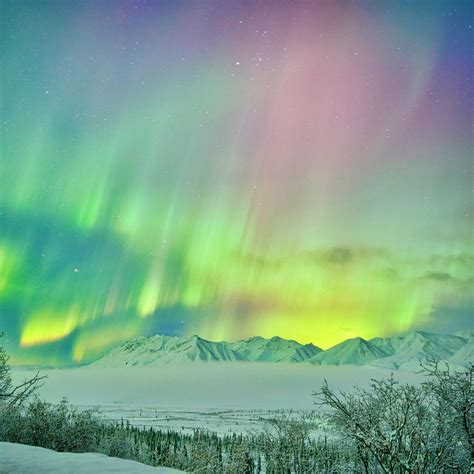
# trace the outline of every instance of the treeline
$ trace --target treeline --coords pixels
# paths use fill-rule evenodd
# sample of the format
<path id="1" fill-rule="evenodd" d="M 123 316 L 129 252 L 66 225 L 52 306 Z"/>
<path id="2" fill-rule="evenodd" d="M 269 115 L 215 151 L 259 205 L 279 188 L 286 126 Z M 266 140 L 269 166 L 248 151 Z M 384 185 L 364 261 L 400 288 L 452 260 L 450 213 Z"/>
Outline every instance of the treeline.
<path id="1" fill-rule="evenodd" d="M 111 456 L 134 460 L 154 466 L 172 467 L 188 472 L 249 474 L 266 472 L 273 473 L 347 472 L 348 467 L 355 473 L 357 461 L 355 454 L 347 445 L 343 450 L 341 440 L 318 438 L 310 436 L 316 426 L 313 418 L 297 416 L 291 413 L 282 413 L 277 418 L 268 421 L 268 426 L 264 431 L 246 435 L 238 434 L 219 436 L 215 433 L 196 429 L 192 434 L 134 427 L 127 422 L 112 424 L 103 423 L 94 410 L 78 411 L 65 400 L 55 406 L 35 398 L 23 406 L 16 406 L 0 412 L 0 440 L 44 447 L 62 452 L 98 452 Z"/>

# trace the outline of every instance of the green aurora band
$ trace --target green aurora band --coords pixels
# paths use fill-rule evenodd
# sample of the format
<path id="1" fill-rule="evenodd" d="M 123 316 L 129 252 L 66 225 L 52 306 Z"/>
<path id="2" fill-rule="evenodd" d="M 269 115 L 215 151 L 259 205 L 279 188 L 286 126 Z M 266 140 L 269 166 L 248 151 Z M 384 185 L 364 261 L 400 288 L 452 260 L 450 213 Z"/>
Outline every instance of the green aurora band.
<path id="1" fill-rule="evenodd" d="M 2 120 L 0 175 L 0 324 L 15 363 L 69 364 L 89 362 L 115 344 L 142 334 L 198 334 L 206 338 L 234 340 L 255 335 L 288 337 L 326 347 L 353 336 L 374 337 L 420 329 L 451 331 L 472 327 L 474 267 L 472 224 L 472 49 L 471 8 L 467 2 L 413 3 L 292 3 L 201 2 L 182 4 L 151 2 L 1 2 Z"/>

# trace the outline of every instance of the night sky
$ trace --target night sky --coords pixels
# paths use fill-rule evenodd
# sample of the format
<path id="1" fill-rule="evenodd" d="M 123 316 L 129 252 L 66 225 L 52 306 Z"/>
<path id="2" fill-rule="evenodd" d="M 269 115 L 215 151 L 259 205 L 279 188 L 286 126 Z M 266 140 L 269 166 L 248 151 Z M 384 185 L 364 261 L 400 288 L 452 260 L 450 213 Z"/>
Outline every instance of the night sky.
<path id="1" fill-rule="evenodd" d="M 472 128 L 473 94 L 472 3 L 441 1 L 327 2 L 241 1 L 1 1 L 0 318 L 0 326 L 15 363 L 72 364 L 90 361 L 115 344 L 143 334 L 198 335 L 214 340 L 278 335 L 325 348 L 347 338 L 392 335 L 419 329 L 449 333 L 472 326 L 474 282 Z"/>

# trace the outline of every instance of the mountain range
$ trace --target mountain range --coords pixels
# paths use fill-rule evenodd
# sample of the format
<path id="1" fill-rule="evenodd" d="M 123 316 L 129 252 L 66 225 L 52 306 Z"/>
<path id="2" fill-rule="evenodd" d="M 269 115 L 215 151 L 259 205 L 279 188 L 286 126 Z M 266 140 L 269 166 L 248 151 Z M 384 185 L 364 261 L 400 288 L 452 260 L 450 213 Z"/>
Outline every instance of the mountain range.
<path id="1" fill-rule="evenodd" d="M 259 336 L 235 342 L 220 341 L 216 342 L 209 341 L 198 336 L 183 337 L 159 335 L 136 338 L 112 349 L 101 358 L 91 365 L 99 367 L 150 366 L 166 363 L 187 362 L 248 362 L 329 365 L 369 365 L 397 369 L 413 369 L 418 367 L 420 361 L 430 358 L 446 361 L 455 366 L 464 366 L 474 361 L 474 331 L 464 331 L 451 335 L 439 334 L 418 331 L 402 336 L 378 337 L 367 340 L 359 337 L 346 340 L 324 351 L 313 344 L 301 344 L 296 341 L 275 337 L 268 339 Z"/>

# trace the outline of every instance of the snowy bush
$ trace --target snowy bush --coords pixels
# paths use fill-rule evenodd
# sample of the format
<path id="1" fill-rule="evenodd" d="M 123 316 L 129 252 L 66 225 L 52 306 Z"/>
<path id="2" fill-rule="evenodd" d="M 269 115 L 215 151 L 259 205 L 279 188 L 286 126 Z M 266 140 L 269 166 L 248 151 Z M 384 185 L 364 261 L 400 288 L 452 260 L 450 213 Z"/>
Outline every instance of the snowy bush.
<path id="1" fill-rule="evenodd" d="M 41 386 L 41 382 L 45 377 L 37 373 L 29 379 L 25 379 L 22 383 L 16 386 L 13 386 L 10 372 L 10 368 L 8 364 L 9 357 L 3 346 L 0 346 L 0 408 L 20 406 L 25 401 Z M 4 334 L 0 332 L 0 340 Z"/>
<path id="2" fill-rule="evenodd" d="M 445 461 L 445 465 L 451 469 L 467 469 L 468 462 L 470 466 L 470 472 L 474 472 L 474 365 L 472 364 L 465 370 L 452 370 L 449 364 L 431 360 L 422 364 L 422 372 L 427 378 L 422 385 L 423 389 L 429 396 L 432 406 L 432 411 L 436 421 L 437 436 L 438 440 L 449 439 L 449 443 L 440 442 L 441 446 L 437 447 Z"/>
<path id="3" fill-rule="evenodd" d="M 275 418 L 268 420 L 268 425 L 262 434 L 256 436 L 262 457 L 262 465 L 265 472 L 278 473 L 293 473 L 297 474 L 315 472 L 348 472 L 354 469 L 354 454 L 349 445 L 332 439 L 328 440 L 327 436 L 314 436 L 315 429 L 321 428 L 314 413 L 295 414 L 291 412 L 282 412 Z"/>
<path id="4" fill-rule="evenodd" d="M 116 430 L 111 432 L 109 436 L 101 436 L 98 446 L 98 450 L 103 453 L 109 456 L 123 458 L 131 458 L 132 456 L 133 446 L 130 437 L 122 430 Z"/>
<path id="5" fill-rule="evenodd" d="M 408 473 L 419 472 L 468 472 L 472 463 L 472 431 L 473 403 L 472 366 L 464 372 L 450 373 L 449 367 L 443 370 L 435 362 L 424 366 L 424 372 L 430 379 L 420 386 L 401 384 L 392 377 L 384 380 L 373 380 L 369 389 L 358 389 L 354 391 L 335 393 L 326 383 L 316 395 L 318 404 L 331 410 L 329 418 L 335 430 L 341 437 L 352 442 L 360 462 L 366 472 Z"/>
<path id="6" fill-rule="evenodd" d="M 90 410 L 79 412 L 64 400 L 56 405 L 50 404 L 36 398 L 22 406 L 5 409 L 0 409 L 0 440 L 44 447 L 58 451 L 81 452 L 93 451 L 97 444 L 97 434 L 101 425 L 94 412 Z"/>

